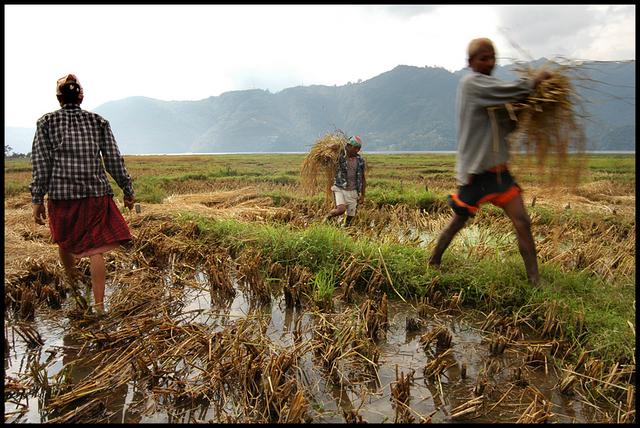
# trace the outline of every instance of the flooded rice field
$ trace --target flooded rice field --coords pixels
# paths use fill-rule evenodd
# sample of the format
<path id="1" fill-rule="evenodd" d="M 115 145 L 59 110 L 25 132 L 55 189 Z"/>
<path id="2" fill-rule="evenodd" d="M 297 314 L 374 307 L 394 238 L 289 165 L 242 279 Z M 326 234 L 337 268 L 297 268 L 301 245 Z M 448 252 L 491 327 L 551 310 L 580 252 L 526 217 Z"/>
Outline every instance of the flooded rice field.
<path id="1" fill-rule="evenodd" d="M 491 317 L 464 317 L 453 302 L 438 306 L 424 300 L 411 302 L 378 294 L 374 297 L 344 289 L 320 307 L 305 307 L 296 291 L 293 271 L 281 278 L 251 278 L 249 270 L 225 278 L 195 267 L 176 272 L 169 264 L 162 270 L 136 266 L 107 284 L 108 315 L 104 318 L 77 315 L 78 301 L 68 297 L 58 309 L 41 306 L 31 320 L 5 324 L 5 385 L 5 422 L 33 423 L 48 422 L 160 423 L 192 422 L 400 422 L 404 423 L 495 422 L 599 422 L 602 412 L 571 393 L 566 374 L 553 362 L 554 342 L 528 339 L 516 328 L 496 329 Z M 256 284 L 269 282 L 274 292 L 260 292 Z"/>
<path id="2" fill-rule="evenodd" d="M 132 248 L 107 254 L 107 316 L 99 317 L 86 308 L 92 303 L 87 260 L 80 264 L 84 284 L 70 285 L 45 234 L 27 228 L 10 235 L 15 262 L 5 277 L 5 423 L 311 423 L 378 422 L 395 423 L 526 422 L 578 423 L 631 422 L 635 420 L 635 364 L 609 366 L 564 338 L 564 327 L 556 316 L 564 307 L 554 301 L 527 311 L 528 316 L 503 317 L 465 307 L 462 292 L 444 297 L 436 287 L 425 287 L 425 296 L 410 299 L 399 296 L 380 253 L 379 261 L 344 251 L 332 265 L 337 271 L 316 270 L 297 264 L 309 257 L 274 257 L 265 250 L 247 245 L 238 248 L 211 240 L 195 222 L 181 222 L 162 213 L 128 218 L 136 237 Z M 513 243 L 509 231 L 485 237 L 483 230 L 471 224 L 457 244 L 477 253 L 502 251 Z M 378 242 L 396 241 L 420 244 L 431 240 L 446 218 L 428 223 L 416 225 L 394 236 L 389 228 L 377 226 Z M 265 212 L 252 208 L 251 215 L 266 216 Z"/>

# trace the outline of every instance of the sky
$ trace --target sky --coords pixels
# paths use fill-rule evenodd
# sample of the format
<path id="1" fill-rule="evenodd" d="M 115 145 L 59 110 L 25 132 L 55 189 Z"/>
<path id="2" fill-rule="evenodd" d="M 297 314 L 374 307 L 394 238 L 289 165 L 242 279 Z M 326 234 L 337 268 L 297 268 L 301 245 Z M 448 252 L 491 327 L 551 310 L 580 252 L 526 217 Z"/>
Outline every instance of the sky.
<path id="1" fill-rule="evenodd" d="M 490 37 L 495 43 L 499 65 L 541 58 L 566 58 L 574 60 L 622 61 L 635 60 L 635 4 L 603 5 L 339 5 L 262 5 L 10 5 L 4 4 L 5 127 L 34 127 L 39 116 L 59 108 L 55 95 L 56 80 L 69 73 L 75 73 L 84 89 L 83 109 L 92 110 L 107 102 L 134 96 L 142 96 L 163 100 L 200 100 L 234 90 L 263 89 L 274 93 L 289 87 L 315 85 L 342 85 L 370 79 L 399 65 L 442 67 L 453 72 L 466 67 L 466 50 L 469 40 L 478 37 Z"/>

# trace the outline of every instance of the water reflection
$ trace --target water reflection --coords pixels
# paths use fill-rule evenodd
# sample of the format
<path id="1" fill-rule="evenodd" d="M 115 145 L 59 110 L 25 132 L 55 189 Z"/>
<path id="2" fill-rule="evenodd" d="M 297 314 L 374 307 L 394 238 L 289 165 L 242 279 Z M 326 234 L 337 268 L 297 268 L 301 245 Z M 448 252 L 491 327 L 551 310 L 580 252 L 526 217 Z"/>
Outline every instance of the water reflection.
<path id="1" fill-rule="evenodd" d="M 77 338 L 75 334 L 71 333 L 63 335 L 63 354 L 62 361 L 65 373 L 66 381 L 74 385 L 80 385 L 90 381 L 97 367 L 94 359 L 96 353 L 88 350 L 83 346 L 83 342 Z M 80 407 L 89 405 L 94 406 L 97 410 L 95 415 L 101 423 L 122 423 L 125 419 L 125 404 L 129 385 L 125 384 L 111 389 L 94 404 L 89 399 L 79 398 L 73 401 L 68 405 L 60 409 L 56 409 L 51 416 L 67 415 Z M 135 419 L 130 412 L 129 417 Z M 73 416 L 70 422 L 74 422 Z"/>
<path id="2" fill-rule="evenodd" d="M 479 418 L 472 413 L 459 420 L 473 422 L 514 421 L 525 406 L 512 400 L 515 393 L 524 395 L 528 385 L 534 385 L 552 405 L 557 422 L 582 422 L 588 417 L 581 403 L 559 393 L 556 387 L 558 374 L 543 368 L 525 367 L 516 348 L 508 348 L 503 355 L 491 355 L 487 338 L 471 326 L 472 322 L 438 312 L 424 315 L 419 329 L 407 331 L 407 319 L 417 317 L 416 308 L 406 302 L 392 301 L 389 305 L 387 336 L 375 344 L 379 357 L 377 366 L 365 365 L 358 359 L 340 361 L 340 375 L 336 377 L 328 374 L 310 352 L 300 355 L 295 372 L 298 380 L 306 392 L 314 422 L 339 422 L 359 420 L 374 423 L 393 421 L 396 410 L 391 394 L 391 385 L 398 381 L 396 376 L 412 374 L 409 404 L 416 423 L 431 418 L 433 422 L 458 422 L 452 418 L 452 410 L 482 395 L 489 397 L 494 404 L 504 396 L 503 405 Z M 288 349 L 313 339 L 313 328 L 318 316 L 312 311 L 287 307 L 284 296 L 273 296 L 269 302 L 254 301 L 236 284 L 236 294 L 215 295 L 210 292 L 205 277 L 200 276 L 195 286 L 184 286 L 183 301 L 174 315 L 184 323 L 196 323 L 208 327 L 212 333 L 221 331 L 239 319 L 251 317 L 259 322 L 273 349 Z M 110 390 L 96 400 L 96 420 L 107 423 L 200 422 L 206 421 L 221 422 L 213 404 L 207 401 L 172 402 L 170 398 L 155 395 L 145 382 L 139 383 L 134 374 L 129 382 Z M 47 367 L 50 377 L 64 368 L 71 384 L 77 387 L 87 381 L 99 365 L 95 358 L 97 353 L 83 346 L 84 342 L 67 325 L 42 336 L 49 346 L 62 337 L 61 352 L 31 352 L 29 357 Z M 420 343 L 421 336 L 437 326 L 448 329 L 452 334 L 451 348 L 438 350 Z M 28 422 L 44 422 L 54 417 L 63 415 L 89 403 L 91 399 L 79 399 L 50 416 L 37 410 L 45 408 L 46 399 L 24 416 Z M 5 358 L 5 372 L 18 373 L 29 365 L 25 346 L 19 353 L 20 340 L 16 340 L 16 346 Z M 359 309 L 359 303 L 342 304 L 336 302 L 334 315 Z M 425 366 L 440 359 L 442 369 L 434 374 L 425 373 Z M 43 329 L 42 320 L 35 320 L 34 326 Z M 519 383 L 514 383 L 514 373 L 520 371 Z M 83 414 L 81 422 L 87 422 L 87 416 Z"/>

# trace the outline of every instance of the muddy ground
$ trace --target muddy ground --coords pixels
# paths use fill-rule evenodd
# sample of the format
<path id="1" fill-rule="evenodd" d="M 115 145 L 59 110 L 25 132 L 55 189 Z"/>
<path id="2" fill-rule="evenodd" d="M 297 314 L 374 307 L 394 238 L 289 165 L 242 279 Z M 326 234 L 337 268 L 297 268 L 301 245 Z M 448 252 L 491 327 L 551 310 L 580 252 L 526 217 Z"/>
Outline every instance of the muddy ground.
<path id="1" fill-rule="evenodd" d="M 307 221 L 251 191 L 173 196 L 161 204 L 141 204 L 141 212 L 124 212 L 135 236 L 143 236 L 129 254 L 119 251 L 109 257 L 107 292 L 110 315 L 105 319 L 77 316 L 77 301 L 66 297 L 58 309 L 39 304 L 28 322 L 5 316 L 5 422 L 433 422 L 631 422 L 636 414 L 622 404 L 618 408 L 598 407 L 576 391 L 578 373 L 567 372 L 554 358 L 554 342 L 537 337 L 533 332 L 492 329 L 491 317 L 466 314 L 453 302 L 387 301 L 386 296 L 359 294 L 350 297 L 340 292 L 328 308 L 293 304 L 285 286 L 257 293 L 250 280 L 257 271 L 241 270 L 230 261 L 215 266 L 229 275 L 226 292 L 215 296 L 211 266 L 185 263 L 180 257 L 184 242 L 170 242 L 171 234 L 161 237 L 172 246 L 161 262 L 152 260 L 143 248 L 172 227 L 170 213 L 186 210 L 213 217 L 265 222 L 271 219 Z M 29 278 L 28 273 L 47 267 L 53 281 L 63 282 L 55 244 L 51 244 L 48 228 L 33 223 L 29 198 L 25 195 L 5 200 L 5 276 Z M 609 204 L 576 198 L 562 203 L 585 204 L 585 209 L 611 209 Z M 294 276 L 289 271 L 281 276 L 283 285 Z M 628 392 L 621 387 L 620 402 L 628 401 Z M 159 286 L 157 301 L 148 296 Z M 539 196 L 538 203 L 556 199 Z M 144 289 L 128 294 L 141 283 Z"/>

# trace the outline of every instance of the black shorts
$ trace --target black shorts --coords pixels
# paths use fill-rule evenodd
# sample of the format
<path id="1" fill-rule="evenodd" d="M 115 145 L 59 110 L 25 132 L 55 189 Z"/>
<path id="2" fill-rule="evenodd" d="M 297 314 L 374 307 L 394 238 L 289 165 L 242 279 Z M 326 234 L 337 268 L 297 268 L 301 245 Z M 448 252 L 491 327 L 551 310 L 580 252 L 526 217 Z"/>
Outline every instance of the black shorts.
<path id="1" fill-rule="evenodd" d="M 463 186 L 459 186 L 457 194 L 452 194 L 448 196 L 448 203 L 456 214 L 463 216 L 474 216 L 482 203 L 491 203 L 497 206 L 501 207 L 518 195 L 522 192 L 521 188 L 516 182 L 508 170 L 503 168 L 497 171 L 491 170 L 478 174 L 471 175 L 469 183 Z"/>

